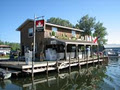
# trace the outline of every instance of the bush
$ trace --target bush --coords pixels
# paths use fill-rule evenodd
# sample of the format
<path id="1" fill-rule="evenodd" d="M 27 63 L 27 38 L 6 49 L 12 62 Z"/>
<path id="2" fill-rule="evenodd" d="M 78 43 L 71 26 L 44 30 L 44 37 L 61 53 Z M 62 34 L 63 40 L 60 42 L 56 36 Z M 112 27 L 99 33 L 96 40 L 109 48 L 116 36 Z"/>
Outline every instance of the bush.
<path id="1" fill-rule="evenodd" d="M 52 36 L 55 36 L 55 32 L 53 30 L 52 32 Z"/>

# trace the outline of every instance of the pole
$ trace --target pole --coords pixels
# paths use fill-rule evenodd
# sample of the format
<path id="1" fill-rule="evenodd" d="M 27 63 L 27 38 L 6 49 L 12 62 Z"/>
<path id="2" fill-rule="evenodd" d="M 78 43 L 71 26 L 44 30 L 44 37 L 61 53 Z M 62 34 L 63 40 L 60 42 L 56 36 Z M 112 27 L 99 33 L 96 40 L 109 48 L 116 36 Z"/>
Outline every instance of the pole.
<path id="1" fill-rule="evenodd" d="M 33 32 L 34 30 L 33 39 L 33 53 L 32 66 L 32 78 L 34 78 L 34 63 L 33 63 L 35 60 L 35 43 L 36 31 L 36 19 L 35 21 L 36 16 L 34 14 L 34 28 Z"/>

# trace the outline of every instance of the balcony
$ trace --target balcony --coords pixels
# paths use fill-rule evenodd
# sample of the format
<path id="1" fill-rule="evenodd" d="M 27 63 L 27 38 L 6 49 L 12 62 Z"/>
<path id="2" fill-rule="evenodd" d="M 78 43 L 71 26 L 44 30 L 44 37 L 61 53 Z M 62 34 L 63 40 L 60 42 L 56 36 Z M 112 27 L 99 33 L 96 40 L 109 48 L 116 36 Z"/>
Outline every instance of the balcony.
<path id="1" fill-rule="evenodd" d="M 88 36 L 81 36 L 78 34 L 77 33 L 76 37 L 73 37 L 71 33 L 66 33 L 58 32 L 54 33 L 56 32 L 53 33 L 52 31 L 47 32 L 49 31 L 45 32 L 45 38 L 55 38 L 65 40 L 71 40 L 84 41 L 92 42 L 95 38 L 96 37 Z"/>

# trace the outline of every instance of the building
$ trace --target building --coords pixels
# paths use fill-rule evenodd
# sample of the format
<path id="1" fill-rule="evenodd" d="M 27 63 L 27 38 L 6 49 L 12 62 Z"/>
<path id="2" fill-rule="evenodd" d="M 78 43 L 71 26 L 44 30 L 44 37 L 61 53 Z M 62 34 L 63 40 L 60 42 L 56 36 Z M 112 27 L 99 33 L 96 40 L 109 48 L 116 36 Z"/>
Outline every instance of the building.
<path id="1" fill-rule="evenodd" d="M 3 55 L 10 54 L 10 50 L 11 50 L 10 46 L 6 45 L 0 45 L 0 55 Z"/>
<path id="2" fill-rule="evenodd" d="M 106 44 L 108 45 L 104 45 L 105 49 L 107 55 L 118 56 L 120 56 L 120 44 Z"/>
<path id="3" fill-rule="evenodd" d="M 82 36 L 83 30 L 67 27 L 53 24 L 49 23 L 46 23 L 44 20 L 44 29 L 37 29 L 36 32 L 36 38 L 35 36 L 36 44 L 36 57 L 39 57 L 41 52 L 43 52 L 46 58 L 48 58 L 52 57 L 52 56 L 49 56 L 53 54 L 53 56 L 54 57 L 62 59 L 68 59 L 70 54 L 71 54 L 71 58 L 77 58 L 77 56 L 82 57 L 80 54 L 83 50 L 86 51 L 87 51 L 87 49 L 88 48 L 89 48 L 88 50 L 90 50 L 92 51 L 92 46 L 96 46 L 97 44 L 98 43 L 93 43 L 93 39 L 90 35 L 90 37 L 86 36 Z M 22 55 L 24 55 L 26 50 L 28 49 L 32 51 L 33 49 L 33 33 L 34 21 L 30 19 L 27 19 L 25 22 L 20 25 L 17 29 L 17 31 L 20 31 L 21 43 L 21 49 Z"/>

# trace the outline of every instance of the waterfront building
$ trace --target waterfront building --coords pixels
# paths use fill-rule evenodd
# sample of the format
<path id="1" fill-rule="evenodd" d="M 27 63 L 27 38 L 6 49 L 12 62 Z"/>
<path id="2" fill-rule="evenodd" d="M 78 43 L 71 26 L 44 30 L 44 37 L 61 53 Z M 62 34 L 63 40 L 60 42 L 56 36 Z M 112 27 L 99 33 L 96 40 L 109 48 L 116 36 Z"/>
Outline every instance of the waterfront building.
<path id="1" fill-rule="evenodd" d="M 118 44 L 108 44 L 104 46 L 105 48 L 106 53 L 109 57 L 111 55 L 114 56 L 120 56 L 120 45 Z"/>
<path id="2" fill-rule="evenodd" d="M 70 55 L 71 58 L 76 58 L 77 60 L 77 57 L 82 58 L 88 53 L 89 55 L 89 57 L 92 53 L 92 47 L 97 45 L 98 44 L 93 42 L 93 37 L 89 36 L 84 36 L 81 34 L 85 32 L 84 31 L 79 29 L 67 27 L 66 26 L 62 26 L 45 22 L 46 21 L 42 21 L 44 22 L 43 28 L 36 29 L 36 35 L 35 39 L 36 41 L 35 45 L 36 49 L 35 47 L 36 58 L 40 58 L 40 56 L 44 57 L 44 59 L 49 60 L 55 60 L 59 59 L 68 60 Z M 33 49 L 33 36 L 34 20 L 30 19 L 27 19 L 25 22 L 20 25 L 17 29 L 17 31 L 20 31 L 20 37 L 21 49 L 21 53 L 24 57 L 26 51 L 28 50 L 32 51 Z M 42 56 L 41 54 L 42 52 Z M 38 24 L 39 26 L 39 23 Z"/>

